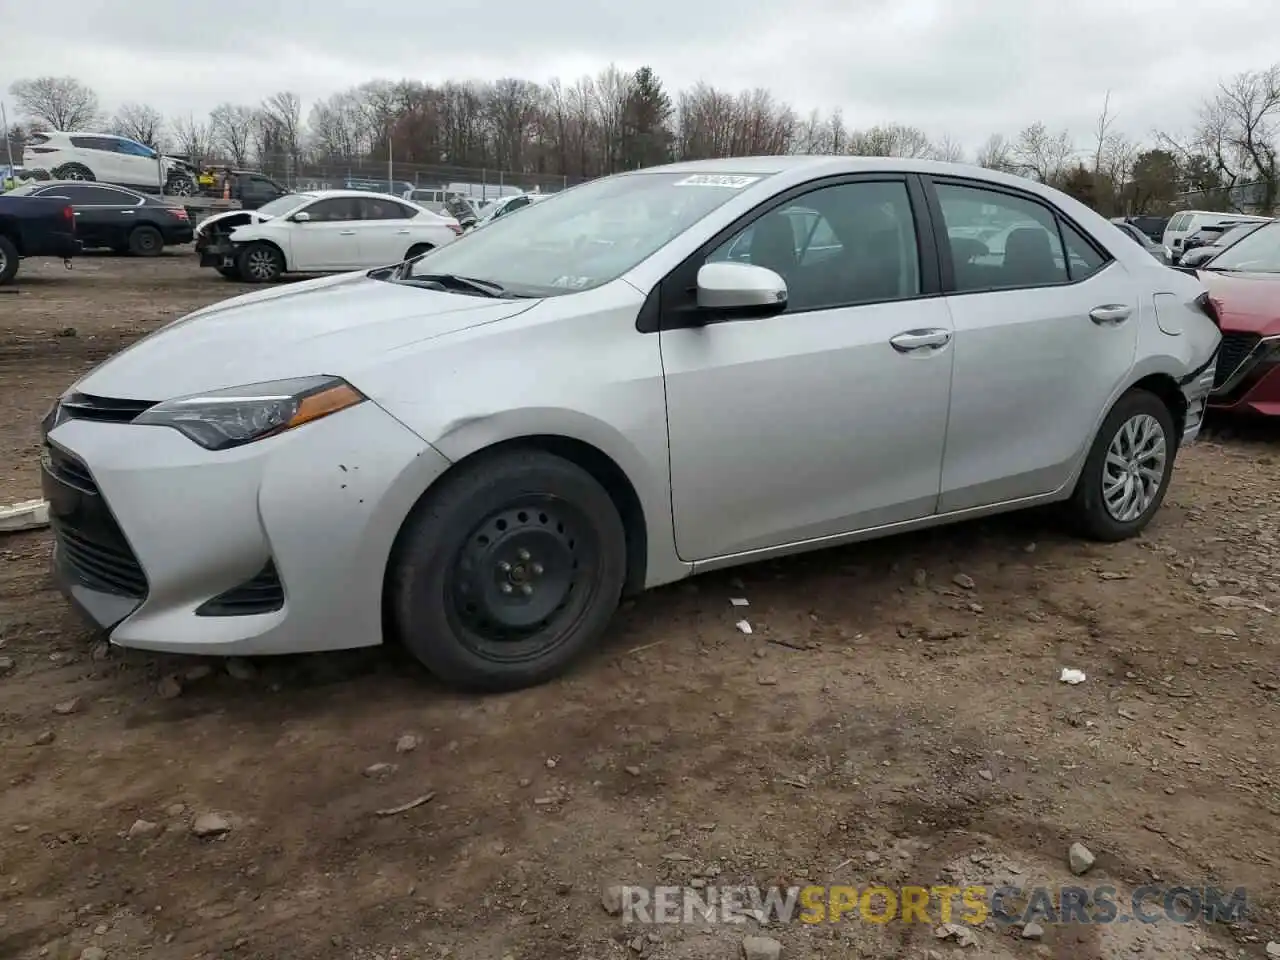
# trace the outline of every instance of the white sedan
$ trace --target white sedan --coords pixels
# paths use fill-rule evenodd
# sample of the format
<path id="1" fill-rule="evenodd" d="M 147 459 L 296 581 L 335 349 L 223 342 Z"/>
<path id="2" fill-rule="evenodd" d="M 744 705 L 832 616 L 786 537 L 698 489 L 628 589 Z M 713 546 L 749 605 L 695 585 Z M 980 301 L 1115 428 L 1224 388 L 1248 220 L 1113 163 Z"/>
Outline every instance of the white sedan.
<path id="1" fill-rule="evenodd" d="M 196 250 L 202 267 L 211 267 L 229 279 L 258 283 L 276 280 L 284 273 L 324 273 L 366 269 L 398 263 L 452 242 L 463 230 L 455 219 L 432 212 L 412 202 L 384 194 L 350 190 L 322 190 L 285 195 L 255 211 L 236 211 L 212 217 L 200 224 L 195 235 Z"/>

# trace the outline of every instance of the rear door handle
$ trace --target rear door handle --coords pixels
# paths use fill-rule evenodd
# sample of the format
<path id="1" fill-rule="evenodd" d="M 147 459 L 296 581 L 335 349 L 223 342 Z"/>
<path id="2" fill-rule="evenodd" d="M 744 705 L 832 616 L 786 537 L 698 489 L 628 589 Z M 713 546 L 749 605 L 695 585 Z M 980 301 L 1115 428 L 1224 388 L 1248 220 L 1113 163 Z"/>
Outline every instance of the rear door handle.
<path id="1" fill-rule="evenodd" d="M 1132 308 L 1122 304 L 1109 304 L 1096 307 L 1089 314 L 1091 320 L 1098 325 L 1117 325 L 1128 319 L 1132 313 Z"/>
<path id="2" fill-rule="evenodd" d="M 352 230 L 339 231 L 339 235 L 346 236 L 351 235 L 355 235 L 356 231 Z"/>
<path id="3" fill-rule="evenodd" d="M 396 233 L 398 235 L 408 235 L 411 231 L 407 229 L 397 230 Z"/>
<path id="4" fill-rule="evenodd" d="M 950 331 L 939 328 L 909 330 L 899 334 L 889 340 L 894 349 L 901 353 L 908 353 L 931 348 L 939 348 L 948 344 L 951 338 Z"/>

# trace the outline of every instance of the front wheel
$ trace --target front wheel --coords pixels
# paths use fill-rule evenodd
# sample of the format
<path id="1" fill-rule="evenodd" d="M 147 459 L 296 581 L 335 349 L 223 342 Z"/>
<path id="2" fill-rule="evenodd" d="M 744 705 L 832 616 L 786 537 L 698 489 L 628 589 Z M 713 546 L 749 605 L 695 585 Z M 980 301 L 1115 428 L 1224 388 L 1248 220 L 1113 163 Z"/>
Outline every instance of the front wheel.
<path id="1" fill-rule="evenodd" d="M 421 663 L 444 682 L 472 690 L 512 690 L 540 684 L 560 674 L 602 635 L 619 602 L 626 572 L 626 535 L 618 512 L 608 493 L 591 475 L 573 463 L 539 451 L 517 451 L 482 458 L 447 478 L 419 504 L 401 532 L 390 569 L 388 602 L 400 638 Z"/>
<path id="2" fill-rule="evenodd" d="M 237 256 L 236 267 L 241 279 L 251 283 L 263 283 L 275 281 L 283 274 L 285 265 L 281 252 L 276 248 L 268 244 L 259 242 L 250 244 Z"/>
<path id="3" fill-rule="evenodd" d="M 1095 439 L 1068 507 L 1072 519 L 1083 534 L 1093 539 L 1110 542 L 1131 538 L 1143 530 L 1160 507 L 1170 481 L 1178 443 L 1173 418 L 1167 406 L 1156 395 L 1137 388 L 1122 396 L 1104 421 Z"/>
<path id="4" fill-rule="evenodd" d="M 426 253 L 433 249 L 431 244 L 422 243 L 411 246 L 403 258 L 407 261 Z"/>

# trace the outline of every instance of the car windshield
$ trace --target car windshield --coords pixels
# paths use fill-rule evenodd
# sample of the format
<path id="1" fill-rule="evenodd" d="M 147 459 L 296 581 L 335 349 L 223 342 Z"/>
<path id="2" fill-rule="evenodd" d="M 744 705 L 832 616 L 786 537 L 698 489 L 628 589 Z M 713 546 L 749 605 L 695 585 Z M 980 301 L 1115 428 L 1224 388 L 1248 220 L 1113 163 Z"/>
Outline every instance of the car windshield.
<path id="1" fill-rule="evenodd" d="M 619 175 L 589 182 L 523 208 L 519 216 L 501 217 L 462 241 L 437 249 L 414 264 L 410 276 L 447 274 L 488 281 L 522 296 L 552 296 L 600 287 L 624 274 L 760 178 L 756 176 L 679 174 L 662 172 Z"/>
<path id="2" fill-rule="evenodd" d="M 1221 246 L 1228 246 L 1238 241 L 1244 236 L 1258 228 L 1258 224 L 1240 224 L 1229 227 L 1214 243 L 1214 245 Z"/>
<path id="3" fill-rule="evenodd" d="M 261 206 L 257 211 L 259 215 L 274 217 L 285 215 L 299 206 L 315 198 L 311 194 L 288 194 L 277 198 Z"/>
<path id="4" fill-rule="evenodd" d="M 1246 272 L 1280 273 L 1280 223 L 1270 223 L 1253 231 L 1228 247 L 1210 262 L 1213 270 Z"/>

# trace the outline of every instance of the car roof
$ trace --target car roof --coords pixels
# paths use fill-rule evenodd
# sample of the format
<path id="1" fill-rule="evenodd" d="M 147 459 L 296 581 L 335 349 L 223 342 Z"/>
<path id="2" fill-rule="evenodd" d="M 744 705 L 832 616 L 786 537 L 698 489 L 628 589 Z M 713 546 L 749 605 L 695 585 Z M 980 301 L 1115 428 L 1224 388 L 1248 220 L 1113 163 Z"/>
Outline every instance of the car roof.
<path id="1" fill-rule="evenodd" d="M 353 189 L 319 189 L 319 190 L 297 191 L 296 195 L 312 197 L 319 199 L 332 198 L 359 197 L 381 199 L 405 203 L 403 197 L 386 193 Z"/>

